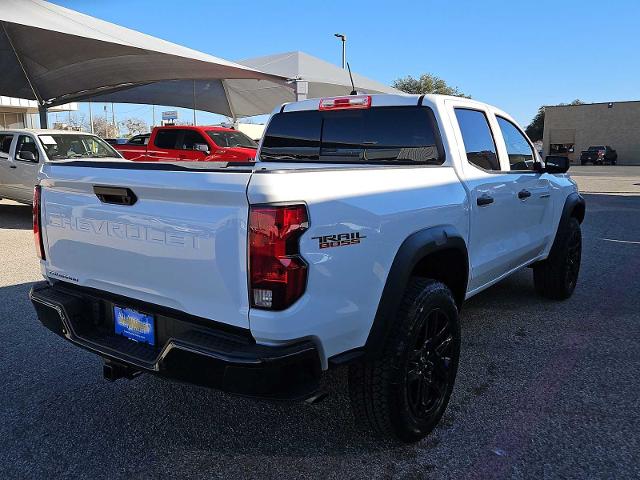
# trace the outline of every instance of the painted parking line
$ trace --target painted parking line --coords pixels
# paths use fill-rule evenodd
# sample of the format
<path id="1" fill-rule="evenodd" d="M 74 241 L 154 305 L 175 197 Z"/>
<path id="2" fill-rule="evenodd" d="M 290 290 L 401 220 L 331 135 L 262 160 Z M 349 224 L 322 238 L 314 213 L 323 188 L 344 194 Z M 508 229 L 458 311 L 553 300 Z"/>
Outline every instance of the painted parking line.
<path id="1" fill-rule="evenodd" d="M 620 243 L 631 244 L 635 244 L 640 245 L 640 241 L 635 241 L 621 240 L 605 238 L 602 238 L 602 240 L 611 242 Z"/>

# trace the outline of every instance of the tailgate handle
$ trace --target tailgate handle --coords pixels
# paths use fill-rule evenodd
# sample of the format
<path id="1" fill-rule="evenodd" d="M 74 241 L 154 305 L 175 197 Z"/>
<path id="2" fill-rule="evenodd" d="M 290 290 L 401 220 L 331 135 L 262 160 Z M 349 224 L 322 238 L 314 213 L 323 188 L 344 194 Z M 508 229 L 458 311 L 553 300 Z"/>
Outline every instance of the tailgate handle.
<path id="1" fill-rule="evenodd" d="M 110 204 L 131 206 L 137 202 L 137 198 L 131 189 L 122 187 L 104 186 L 96 186 L 93 187 L 94 192 L 101 202 Z"/>

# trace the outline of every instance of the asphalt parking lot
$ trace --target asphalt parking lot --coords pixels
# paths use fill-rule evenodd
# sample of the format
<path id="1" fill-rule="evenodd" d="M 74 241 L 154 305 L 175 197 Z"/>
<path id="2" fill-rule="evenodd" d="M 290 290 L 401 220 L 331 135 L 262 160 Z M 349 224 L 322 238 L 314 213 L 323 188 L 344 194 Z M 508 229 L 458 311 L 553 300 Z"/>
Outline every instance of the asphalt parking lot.
<path id="1" fill-rule="evenodd" d="M 39 324 L 27 296 L 31 284 L 40 279 L 32 238 L 30 207 L 0 200 L 0 379 L 0 478 L 55 478 L 59 477 L 116 478 L 395 478 L 640 478 L 640 202 L 640 167 L 579 167 L 572 170 L 582 189 L 587 193 L 583 261 L 578 288 L 570 300 L 559 303 L 537 298 L 529 269 L 521 272 L 468 301 L 462 314 L 463 341 L 459 375 L 449 408 L 438 430 L 421 443 L 409 446 L 382 443 L 356 430 L 345 393 L 344 376 L 338 372 L 329 380 L 331 395 L 319 405 L 268 403 L 243 399 L 195 387 L 174 384 L 146 375 L 132 381 L 104 382 L 99 359 L 62 341 Z"/>

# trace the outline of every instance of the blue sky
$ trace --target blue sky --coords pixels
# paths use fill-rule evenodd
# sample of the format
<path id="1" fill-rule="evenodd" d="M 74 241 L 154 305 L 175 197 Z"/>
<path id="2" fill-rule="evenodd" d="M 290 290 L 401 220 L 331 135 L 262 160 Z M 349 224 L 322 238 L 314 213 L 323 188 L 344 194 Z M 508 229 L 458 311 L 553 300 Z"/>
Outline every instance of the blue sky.
<path id="1" fill-rule="evenodd" d="M 525 2 L 511 0 L 394 2 L 384 1 L 342 1 L 324 0 L 317 2 L 266 0 L 221 1 L 213 0 L 53 0 L 57 4 L 226 59 L 235 60 L 298 49 L 336 63 L 340 62 L 340 42 L 332 35 L 337 31 L 348 34 L 347 57 L 354 71 L 388 84 L 398 77 L 431 72 L 479 100 L 493 104 L 505 110 L 526 127 L 540 105 L 568 102 L 576 98 L 589 102 L 640 100 L 640 2 L 633 0 L 582 1 L 532 0 Z M 117 118 L 140 117 L 151 123 L 151 106 L 116 105 Z M 219 122 L 221 117 L 202 113 L 197 115 L 199 123 Z M 191 120 L 190 112 L 182 110 L 181 118 Z M 94 112 L 103 112 L 101 104 L 95 106 Z"/>

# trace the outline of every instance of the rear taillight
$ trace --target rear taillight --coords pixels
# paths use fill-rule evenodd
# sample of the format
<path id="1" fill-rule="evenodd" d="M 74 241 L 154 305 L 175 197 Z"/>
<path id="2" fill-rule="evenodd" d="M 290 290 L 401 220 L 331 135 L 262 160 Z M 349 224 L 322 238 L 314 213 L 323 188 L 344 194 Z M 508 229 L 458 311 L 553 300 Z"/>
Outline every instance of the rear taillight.
<path id="1" fill-rule="evenodd" d="M 43 242 L 41 230 L 41 188 L 38 184 L 34 187 L 33 204 L 33 226 L 34 240 L 37 254 L 40 259 L 45 260 L 45 255 Z"/>
<path id="2" fill-rule="evenodd" d="M 305 291 L 307 278 L 307 264 L 300 255 L 299 246 L 299 238 L 308 228 L 307 207 L 303 204 L 281 206 L 261 205 L 251 207 L 249 217 L 249 257 L 250 299 L 252 307 L 271 310 L 282 310 L 287 308 L 300 298 Z"/>
<path id="3" fill-rule="evenodd" d="M 370 108 L 371 104 L 371 96 L 363 95 L 356 96 L 339 97 L 329 98 L 324 98 L 320 100 L 319 106 L 319 110 L 328 110 L 351 109 L 355 109 Z"/>

